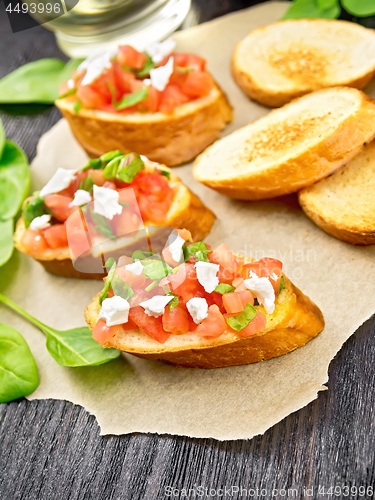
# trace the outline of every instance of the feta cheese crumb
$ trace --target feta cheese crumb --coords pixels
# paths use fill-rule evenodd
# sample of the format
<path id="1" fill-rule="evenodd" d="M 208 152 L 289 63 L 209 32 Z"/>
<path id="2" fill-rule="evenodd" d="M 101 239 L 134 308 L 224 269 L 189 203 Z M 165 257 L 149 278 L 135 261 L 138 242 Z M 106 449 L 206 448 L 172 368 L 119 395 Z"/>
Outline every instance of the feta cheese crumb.
<path id="1" fill-rule="evenodd" d="M 105 217 L 110 220 L 112 220 L 113 216 L 117 214 L 121 214 L 122 210 L 122 206 L 118 203 L 119 197 L 119 193 L 113 189 L 98 186 L 94 184 L 93 188 L 94 206 L 94 212 Z"/>
<path id="2" fill-rule="evenodd" d="M 217 276 L 220 266 L 216 264 L 200 261 L 195 264 L 195 268 L 197 273 L 197 278 L 199 282 L 203 287 L 206 292 L 209 293 L 213 292 L 216 287 L 219 283 L 219 280 Z"/>
<path id="3" fill-rule="evenodd" d="M 275 308 L 275 293 L 273 287 L 271 283 L 268 278 L 262 277 L 260 278 L 256 277 L 252 277 L 243 281 L 245 285 L 257 298 L 259 303 L 263 305 L 267 313 L 270 314 L 274 312 Z"/>
<path id="4" fill-rule="evenodd" d="M 176 46 L 176 42 L 171 38 L 169 38 L 162 42 L 150 44 L 146 49 L 146 51 L 149 55 L 155 64 L 159 63 L 167 56 L 172 53 Z"/>
<path id="5" fill-rule="evenodd" d="M 85 59 L 78 67 L 78 71 L 87 71 L 82 81 L 82 85 L 86 85 L 90 84 L 98 77 L 102 74 L 105 69 L 109 69 L 111 66 L 111 61 L 115 56 L 117 52 L 117 48 L 109 50 L 103 49 L 96 50 Z"/>
<path id="6" fill-rule="evenodd" d="M 197 324 L 203 321 L 208 315 L 208 304 L 205 298 L 191 298 L 186 304 L 186 306 L 195 323 Z"/>
<path id="7" fill-rule="evenodd" d="M 72 89 L 75 88 L 76 85 L 74 80 L 73 79 L 69 79 L 67 83 L 67 85 L 68 89 Z"/>
<path id="8" fill-rule="evenodd" d="M 167 85 L 171 76 L 173 72 L 174 58 L 170 57 L 167 63 L 163 66 L 150 70 L 150 78 L 151 84 L 156 90 L 163 91 Z"/>
<path id="9" fill-rule="evenodd" d="M 143 270 L 143 266 L 140 261 L 139 259 L 136 259 L 134 263 L 126 265 L 125 268 L 126 271 L 128 271 L 134 275 L 141 275 L 141 274 Z"/>
<path id="10" fill-rule="evenodd" d="M 123 324 L 128 322 L 128 318 L 130 306 L 127 300 L 119 296 L 113 296 L 112 298 L 107 298 L 103 301 L 102 306 L 99 312 L 99 317 L 106 321 L 107 326 L 111 326 Z"/>
<path id="11" fill-rule="evenodd" d="M 56 193 L 68 187 L 74 178 L 77 170 L 66 169 L 62 168 L 58 168 L 56 172 L 48 182 L 42 189 L 40 192 L 40 197 L 44 197 L 50 194 Z"/>
<path id="12" fill-rule="evenodd" d="M 69 207 L 77 206 L 81 206 L 86 204 L 92 201 L 92 199 L 90 193 L 84 190 L 80 189 L 79 189 L 74 193 L 74 197 L 73 200 L 69 205 Z"/>
<path id="13" fill-rule="evenodd" d="M 175 297 L 172 295 L 170 296 L 155 296 L 148 300 L 140 303 L 139 305 L 145 309 L 146 315 L 154 317 L 158 317 L 163 315 L 165 306 Z"/>
<path id="14" fill-rule="evenodd" d="M 182 249 L 185 242 L 185 240 L 181 237 L 172 233 L 169 237 L 168 240 L 168 248 L 174 261 L 178 263 L 179 263 L 183 255 L 183 251 Z"/>
<path id="15" fill-rule="evenodd" d="M 45 214 L 40 216 L 33 219 L 29 226 L 31 230 L 37 231 L 50 227 L 50 223 L 51 215 L 47 214 Z"/>
<path id="16" fill-rule="evenodd" d="M 270 276 L 270 277 L 273 281 L 277 282 L 277 281 L 279 278 L 276 273 L 272 273 Z"/>

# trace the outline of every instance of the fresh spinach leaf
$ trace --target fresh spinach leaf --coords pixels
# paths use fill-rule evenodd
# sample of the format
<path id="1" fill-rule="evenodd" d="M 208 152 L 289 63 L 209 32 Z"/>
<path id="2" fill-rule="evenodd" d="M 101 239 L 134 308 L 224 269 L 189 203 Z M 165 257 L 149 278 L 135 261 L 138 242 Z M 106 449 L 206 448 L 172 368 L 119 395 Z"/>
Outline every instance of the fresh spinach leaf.
<path id="1" fill-rule="evenodd" d="M 122 158 L 118 167 L 117 173 L 116 177 L 126 183 L 131 183 L 136 176 L 137 176 L 139 172 L 145 169 L 145 166 L 143 161 L 138 154 L 130 153 Z"/>
<path id="2" fill-rule="evenodd" d="M 230 293 L 235 291 L 233 290 L 235 290 L 233 286 L 225 283 L 220 283 L 215 289 L 214 291 L 221 294 Z"/>
<path id="3" fill-rule="evenodd" d="M 54 329 L 42 323 L 21 308 L 9 299 L 0 294 L 0 301 L 14 310 L 33 324 L 45 334 L 47 338 L 46 346 L 48 351 L 58 364 L 62 366 L 72 367 L 95 366 L 105 363 L 120 356 L 120 351 L 113 349 L 106 349 L 99 345 L 92 337 L 92 333 L 88 327 L 80 327 L 62 331 Z"/>
<path id="4" fill-rule="evenodd" d="M 144 77 L 149 75 L 151 69 L 155 68 L 156 64 L 153 61 L 149 54 L 145 53 L 146 57 L 146 61 L 143 67 L 140 71 L 137 72 L 137 77 L 140 78 Z"/>
<path id="5" fill-rule="evenodd" d="M 38 103 L 53 104 L 59 95 L 59 85 L 70 78 L 72 70 L 77 68 L 82 60 L 74 59 L 66 63 L 58 59 L 48 58 L 26 64 L 20 67 L 0 80 L 0 103 Z"/>
<path id="6" fill-rule="evenodd" d="M 366 17 L 370 16 L 375 15 L 375 4 L 374 0 L 342 0 L 342 4 L 346 11 L 355 16 L 360 17 Z"/>
<path id="7" fill-rule="evenodd" d="M 106 277 L 103 289 L 100 294 L 99 296 L 99 300 L 100 306 L 104 300 L 108 297 L 108 293 L 109 289 L 111 286 L 111 282 L 115 275 L 116 271 L 116 262 L 113 258 L 113 263 L 105 263 L 107 268 L 107 264 L 111 264 L 111 266 L 107 276 Z"/>
<path id="8" fill-rule="evenodd" d="M 284 20 L 288 19 L 309 18 L 323 18 L 334 19 L 339 17 L 341 10 L 339 0 L 320 0 L 320 7 L 317 0 L 294 0 L 292 4 L 282 18 Z"/>
<path id="9" fill-rule="evenodd" d="M 42 215 L 50 213 L 48 208 L 45 204 L 43 198 L 38 196 L 30 199 L 26 201 L 26 202 L 23 206 L 22 211 L 24 223 L 26 228 L 28 228 L 33 219 Z"/>
<path id="10" fill-rule="evenodd" d="M 88 191 L 86 192 L 92 193 L 94 184 L 95 184 L 94 180 L 91 175 L 90 173 L 87 177 L 82 180 L 80 184 L 78 189 Z"/>
<path id="11" fill-rule="evenodd" d="M 118 103 L 114 103 L 115 108 L 119 110 L 120 110 L 133 106 L 146 99 L 149 97 L 148 91 L 146 86 L 144 86 L 137 91 L 133 93 L 123 97 Z"/>
<path id="12" fill-rule="evenodd" d="M 278 294 L 280 294 L 280 292 L 284 289 L 285 289 L 284 277 L 282 274 L 280 282 L 280 286 Z"/>
<path id="13" fill-rule="evenodd" d="M 23 201 L 29 192 L 30 184 L 30 173 L 27 158 L 25 154 L 17 145 L 10 141 L 6 141 L 2 156 L 0 160 L 0 219 L 4 220 L 15 216 L 18 212 Z"/>
<path id="14" fill-rule="evenodd" d="M 203 242 L 198 242 L 190 244 L 184 247 L 184 253 L 185 261 L 189 259 L 192 256 L 196 258 L 196 260 L 200 261 L 209 262 L 208 256 L 207 255 L 211 252 Z"/>
<path id="15" fill-rule="evenodd" d="M 1 158 L 5 145 L 6 138 L 5 133 L 5 132 L 2 121 L 0 118 L 0 158 Z"/>
<path id="16" fill-rule="evenodd" d="M 233 329 L 237 331 L 241 331 L 255 318 L 256 314 L 256 309 L 252 306 L 250 302 L 248 302 L 243 311 L 237 315 L 226 319 L 228 325 Z"/>
<path id="17" fill-rule="evenodd" d="M 13 239 L 14 219 L 12 218 L 4 221 L 0 220 L 0 267 L 4 264 L 9 260 L 12 255 L 13 251 Z"/>
<path id="18" fill-rule="evenodd" d="M 12 327 L 4 324 L 0 324 L 0 403 L 6 403 L 30 394 L 38 387 L 39 383 L 37 368 L 34 358 L 26 342 L 20 333 Z"/>

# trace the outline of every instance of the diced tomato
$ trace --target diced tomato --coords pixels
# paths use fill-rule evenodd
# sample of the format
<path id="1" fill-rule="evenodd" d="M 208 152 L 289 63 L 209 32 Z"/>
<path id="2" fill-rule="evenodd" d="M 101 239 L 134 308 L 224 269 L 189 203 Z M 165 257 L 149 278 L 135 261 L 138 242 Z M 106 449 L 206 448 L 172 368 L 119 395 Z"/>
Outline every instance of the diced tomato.
<path id="1" fill-rule="evenodd" d="M 167 332 L 163 329 L 162 316 L 156 317 L 158 318 L 147 316 L 144 311 L 144 309 L 140 306 L 135 307 L 131 307 L 130 310 L 129 315 L 132 321 L 137 325 L 140 330 L 148 335 L 157 341 L 162 344 L 166 342 L 170 336 L 170 332 Z"/>
<path id="2" fill-rule="evenodd" d="M 115 190 L 117 189 L 117 187 L 115 183 L 107 180 L 106 181 L 103 185 L 103 187 L 104 187 Z"/>
<path id="3" fill-rule="evenodd" d="M 27 252 L 32 253 L 41 253 L 48 249 L 46 241 L 43 235 L 40 231 L 35 231 L 29 228 L 24 231 L 21 239 L 21 243 L 25 248 Z"/>
<path id="4" fill-rule="evenodd" d="M 223 303 L 227 313 L 232 314 L 234 314 L 242 312 L 245 306 L 242 301 L 240 296 L 239 293 L 233 292 L 235 293 L 227 293 L 223 294 Z"/>
<path id="5" fill-rule="evenodd" d="M 122 210 L 124 211 L 120 214 L 115 215 L 111 221 L 108 221 L 112 229 L 117 236 L 122 236 L 136 231 L 140 228 L 141 222 L 137 214 L 133 212 Z"/>
<path id="6" fill-rule="evenodd" d="M 249 278 L 251 276 L 251 272 L 256 274 L 258 276 L 256 277 L 261 277 L 261 266 L 260 261 L 255 261 L 253 262 L 249 262 L 244 265 L 241 271 L 241 273 L 245 279 Z"/>
<path id="7" fill-rule="evenodd" d="M 46 205 L 49 209 L 52 216 L 60 221 L 65 222 L 68 218 L 78 207 L 74 206 L 69 208 L 69 205 L 73 199 L 72 197 L 63 196 L 58 194 L 52 194 L 45 197 L 44 201 Z"/>
<path id="8" fill-rule="evenodd" d="M 90 246 L 87 235 L 87 232 L 83 230 L 74 230 L 69 232 L 67 230 L 69 248 L 71 253 L 74 258 L 78 257 L 90 249 Z"/>
<path id="9" fill-rule="evenodd" d="M 163 326 L 164 330 L 176 335 L 186 334 L 189 330 L 189 323 L 188 314 L 186 310 L 179 306 L 173 307 L 172 312 L 167 304 L 162 318 Z"/>
<path id="10" fill-rule="evenodd" d="M 138 109 L 141 110 L 144 108 L 149 111 L 152 112 L 157 112 L 162 98 L 162 93 L 150 85 L 147 89 L 148 91 L 148 98 L 143 101 L 138 105 Z"/>
<path id="11" fill-rule="evenodd" d="M 176 84 L 169 83 L 166 87 L 162 93 L 161 102 L 159 107 L 159 111 L 165 113 L 171 113 L 174 109 L 176 107 L 189 101 L 189 99 L 181 90 Z"/>
<path id="12" fill-rule="evenodd" d="M 209 306 L 215 304 L 219 307 L 220 311 L 223 315 L 226 311 L 223 304 L 223 295 L 217 292 L 213 292 L 209 294 L 204 295 Z"/>
<path id="13" fill-rule="evenodd" d="M 210 262 L 220 265 L 218 276 L 220 282 L 223 283 L 231 284 L 233 280 L 236 276 L 238 265 L 235 258 L 233 253 L 225 243 L 220 245 L 210 253 L 208 255 Z"/>
<path id="14" fill-rule="evenodd" d="M 275 295 L 277 296 L 279 292 L 282 272 L 282 266 L 283 266 L 282 262 L 276 259 L 270 258 L 263 258 L 259 261 L 261 264 L 261 276 L 269 279 L 275 291 Z"/>
<path id="15" fill-rule="evenodd" d="M 184 263 L 175 274 L 170 274 L 168 277 L 172 291 L 179 296 L 180 303 L 186 304 L 191 298 L 196 297 L 205 297 L 205 292 L 202 286 L 198 281 L 194 264 L 188 263 Z"/>
<path id="16" fill-rule="evenodd" d="M 131 92 L 130 82 L 136 79 L 136 77 L 133 73 L 122 68 L 119 64 L 113 62 L 113 66 L 116 84 L 117 87 L 120 91 L 121 95 Z"/>
<path id="17" fill-rule="evenodd" d="M 145 285 L 147 277 L 142 272 L 140 275 L 136 275 L 125 269 L 125 265 L 121 266 L 116 267 L 116 272 L 119 278 L 123 281 L 129 284 L 133 289 L 136 288 L 141 288 Z"/>
<path id="18" fill-rule="evenodd" d="M 200 323 L 195 331 L 195 333 L 202 336 L 206 338 L 215 338 L 219 337 L 224 333 L 227 328 L 227 324 L 217 305 L 211 305 L 208 310 L 208 316 Z"/>
<path id="19" fill-rule="evenodd" d="M 140 212 L 143 218 L 150 221 L 159 222 L 164 220 L 172 202 L 173 196 L 173 191 L 168 182 L 167 177 L 157 174 L 147 174 L 143 171 L 137 175 L 132 184 L 135 188 L 136 196 L 139 206 Z"/>
<path id="20" fill-rule="evenodd" d="M 121 93 L 118 87 L 114 69 L 113 65 L 107 69 L 97 78 L 93 81 L 91 85 L 94 90 L 99 93 L 99 94 L 104 101 L 102 105 L 111 104 L 114 97 L 117 101 L 121 98 Z"/>
<path id="21" fill-rule="evenodd" d="M 254 298 L 252 293 L 248 290 L 244 291 L 239 291 L 233 292 L 239 295 L 241 300 L 244 307 L 250 302 L 252 306 L 253 304 L 254 306 Z"/>
<path id="22" fill-rule="evenodd" d="M 69 187 L 57 193 L 58 194 L 63 196 L 67 196 L 71 198 L 73 198 L 74 194 L 77 190 L 82 180 L 87 177 L 87 172 L 85 171 L 78 171 L 75 176 L 75 177 L 69 186 Z"/>
<path id="23" fill-rule="evenodd" d="M 206 60 L 198 55 L 189 53 L 175 53 L 173 54 L 175 66 L 192 68 L 198 71 L 204 71 L 206 66 Z"/>
<path id="24" fill-rule="evenodd" d="M 68 242 L 66 228 L 65 224 L 55 224 L 43 230 L 42 232 L 47 243 L 49 247 L 54 249 L 68 246 Z"/>
<path id="25" fill-rule="evenodd" d="M 162 249 L 162 257 L 164 261 L 168 264 L 173 267 L 177 266 L 179 263 L 174 260 L 172 256 L 171 252 L 169 249 L 169 247 Z"/>
<path id="26" fill-rule="evenodd" d="M 101 95 L 92 85 L 79 85 L 76 95 L 78 100 L 79 98 L 83 105 L 89 108 L 96 108 L 100 106 L 106 105 L 108 103 L 106 98 Z"/>
<path id="27" fill-rule="evenodd" d="M 193 241 L 193 238 L 190 231 L 186 229 L 178 229 L 178 235 L 183 239 L 186 241 Z"/>
<path id="28" fill-rule="evenodd" d="M 66 222 L 66 228 L 67 232 L 71 232 L 75 230 L 89 231 L 88 230 L 88 229 L 85 219 L 81 210 L 81 209 L 74 211 L 70 216 Z"/>
<path id="29" fill-rule="evenodd" d="M 131 46 L 127 45 L 124 45 L 119 47 L 116 58 L 119 64 L 133 68 L 131 69 L 141 70 L 145 64 L 147 59 L 145 55 L 139 52 Z"/>
<path id="30" fill-rule="evenodd" d="M 258 310 L 257 313 L 253 320 L 243 329 L 241 331 L 237 332 L 236 333 L 242 337 L 248 337 L 256 334 L 262 331 L 266 328 L 267 321 L 266 316 L 261 313 Z"/>
<path id="31" fill-rule="evenodd" d="M 88 176 L 90 174 L 95 184 L 99 186 L 103 186 L 106 181 L 106 180 L 103 176 L 103 170 L 99 169 L 89 169 L 86 171 Z"/>
<path id="32" fill-rule="evenodd" d="M 102 345 L 109 341 L 120 331 L 121 325 L 110 326 L 112 327 L 107 326 L 105 320 L 99 319 L 94 328 L 92 335 L 93 339 Z"/>
<path id="33" fill-rule="evenodd" d="M 213 81 L 211 76 L 207 72 L 197 71 L 193 71 L 188 73 L 186 79 L 181 87 L 181 91 L 187 96 L 191 98 L 195 98 L 202 97 L 209 94 L 213 87 Z"/>

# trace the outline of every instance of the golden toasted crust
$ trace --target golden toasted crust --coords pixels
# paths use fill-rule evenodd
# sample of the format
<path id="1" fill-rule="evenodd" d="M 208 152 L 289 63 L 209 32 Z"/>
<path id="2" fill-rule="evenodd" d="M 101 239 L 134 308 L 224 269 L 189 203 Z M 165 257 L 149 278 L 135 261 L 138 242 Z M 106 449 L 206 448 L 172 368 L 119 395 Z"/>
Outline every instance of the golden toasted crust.
<path id="1" fill-rule="evenodd" d="M 375 59 L 373 55 L 375 44 L 375 31 L 344 21 L 317 19 L 295 19 L 275 23 L 254 30 L 236 45 L 232 58 L 231 67 L 234 78 L 243 91 L 251 98 L 268 107 L 279 107 L 298 97 L 317 89 L 339 85 L 362 89 L 371 81 L 375 74 Z"/>
<path id="2" fill-rule="evenodd" d="M 182 228 L 188 229 L 191 233 L 194 241 L 200 241 L 209 233 L 216 218 L 213 212 L 203 204 L 199 198 L 188 189 L 176 175 L 164 166 L 158 166 L 170 172 L 170 185 L 175 191 L 174 199 L 164 222 L 153 224 L 158 226 L 172 227 L 177 229 Z M 48 249 L 42 254 L 29 252 L 22 243 L 22 238 L 25 228 L 22 216 L 17 223 L 14 238 L 14 245 L 20 251 L 31 256 L 45 267 L 46 270 L 53 274 L 70 278 L 89 279 L 95 279 L 99 280 L 103 278 L 103 274 L 93 273 L 84 273 L 76 270 L 73 265 L 68 247 L 56 249 Z M 146 225 L 153 225 L 149 220 Z"/>
<path id="3" fill-rule="evenodd" d="M 375 136 L 375 101 L 356 89 L 344 87 L 319 90 L 297 99 L 257 121 L 216 142 L 195 159 L 193 170 L 195 179 L 221 193 L 236 199 L 253 200 L 276 197 L 294 192 L 311 185 L 329 175 L 357 155 Z M 347 105 L 354 110 L 345 116 Z M 332 119 L 333 112 L 337 114 L 337 119 Z"/>
<path id="4" fill-rule="evenodd" d="M 68 98 L 59 100 L 55 103 L 69 123 L 72 131 L 78 141 L 91 157 L 97 157 L 108 151 L 119 149 L 125 153 L 134 152 L 147 156 L 150 160 L 172 166 L 189 161 L 202 151 L 218 137 L 220 132 L 232 118 L 232 109 L 225 95 L 218 86 L 215 86 L 209 95 L 178 107 L 171 115 L 160 113 L 135 113 L 127 115 L 121 115 L 93 110 L 81 109 L 78 113 L 74 113 L 73 102 Z"/>
<path id="5" fill-rule="evenodd" d="M 374 141 L 364 148 L 362 152 L 336 173 L 314 185 L 301 191 L 298 195 L 300 204 L 305 212 L 318 226 L 329 234 L 343 241 L 357 245 L 370 245 L 375 244 L 375 144 Z"/>
<path id="6" fill-rule="evenodd" d="M 323 315 L 317 306 L 284 276 L 285 288 L 277 297 L 275 312 L 267 316 L 267 325 L 265 330 L 251 337 L 243 338 L 232 331 L 228 331 L 216 339 L 208 340 L 194 334 L 178 335 L 172 335 L 165 344 L 160 344 L 138 330 L 124 330 L 120 327 L 118 333 L 108 342 L 104 346 L 118 349 L 146 359 L 155 359 L 180 366 L 203 368 L 215 368 L 252 363 L 268 359 L 285 354 L 304 345 L 318 334 L 324 327 Z M 97 295 L 86 309 L 84 318 L 92 331 L 99 318 L 99 295 Z M 261 312 L 265 313 L 263 306 L 256 306 Z"/>

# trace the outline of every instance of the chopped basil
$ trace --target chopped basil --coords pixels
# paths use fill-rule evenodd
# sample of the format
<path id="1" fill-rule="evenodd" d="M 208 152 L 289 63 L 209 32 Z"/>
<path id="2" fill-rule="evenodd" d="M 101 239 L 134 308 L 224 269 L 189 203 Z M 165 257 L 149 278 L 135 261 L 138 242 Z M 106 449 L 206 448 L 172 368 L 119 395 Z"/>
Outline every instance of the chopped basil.
<path id="1" fill-rule="evenodd" d="M 100 158 L 97 159 L 90 159 L 88 162 L 81 170 L 84 171 L 88 169 L 93 169 L 95 170 L 104 168 L 102 162 Z"/>
<path id="2" fill-rule="evenodd" d="M 240 331 L 247 327 L 250 322 L 255 318 L 256 314 L 256 309 L 252 306 L 250 302 L 248 302 L 243 311 L 237 315 L 226 319 L 228 325 L 233 329 L 237 331 Z"/>
<path id="3" fill-rule="evenodd" d="M 80 207 L 85 216 L 87 215 L 87 211 L 89 212 L 91 219 L 94 224 L 94 229 L 109 238 L 115 238 L 111 227 L 105 217 L 98 214 L 94 212 L 93 207 L 86 206 Z"/>
<path id="4" fill-rule="evenodd" d="M 116 177 L 117 171 L 122 157 L 116 157 L 110 161 L 109 162 L 106 166 L 103 171 L 103 177 L 107 179 L 112 179 Z"/>
<path id="5" fill-rule="evenodd" d="M 92 193 L 93 189 L 93 187 L 95 183 L 90 173 L 86 178 L 82 180 L 80 184 L 78 189 L 88 191 L 86 192 Z"/>
<path id="6" fill-rule="evenodd" d="M 116 109 L 121 110 L 126 108 L 131 107 L 148 98 L 149 96 L 148 90 L 146 86 L 141 87 L 138 91 L 134 92 L 133 93 L 123 97 L 118 103 L 114 102 L 113 104 Z"/>
<path id="7" fill-rule="evenodd" d="M 167 293 L 168 296 L 173 296 L 173 298 L 169 303 L 169 307 L 171 312 L 179 303 L 179 299 L 178 295 L 171 293 Z"/>
<path id="8" fill-rule="evenodd" d="M 203 242 L 195 242 L 197 243 L 192 243 L 192 244 L 185 247 L 184 246 L 184 251 L 185 261 L 189 259 L 189 257 L 193 256 L 194 257 L 199 261 L 209 262 L 209 260 L 207 256 L 207 254 L 211 252 Z"/>
<path id="9" fill-rule="evenodd" d="M 159 280 L 156 280 L 154 281 L 144 289 L 146 290 L 144 291 L 148 292 L 157 287 L 159 283 Z"/>
<path id="10" fill-rule="evenodd" d="M 193 68 L 187 67 L 176 66 L 175 69 L 177 72 L 184 73 L 188 73 L 194 70 Z"/>
<path id="11" fill-rule="evenodd" d="M 143 161 L 138 154 L 134 153 L 129 153 L 122 158 L 118 167 L 116 178 L 126 183 L 131 183 L 136 176 L 138 175 L 141 170 L 144 170 L 145 166 Z"/>
<path id="12" fill-rule="evenodd" d="M 147 59 L 143 67 L 140 71 L 137 72 L 137 77 L 140 78 L 144 77 L 148 75 L 149 75 L 151 69 L 155 68 L 156 64 L 153 61 L 149 54 L 145 53 Z"/>
<path id="13" fill-rule="evenodd" d="M 234 287 L 228 284 L 222 283 L 220 283 L 215 289 L 214 291 L 218 293 L 223 294 L 227 293 L 234 292 Z"/>
<path id="14" fill-rule="evenodd" d="M 62 99 L 71 95 L 75 94 L 77 91 L 78 90 L 77 87 L 74 87 L 74 88 L 67 90 L 64 94 L 60 95 L 57 99 Z"/>
<path id="15" fill-rule="evenodd" d="M 166 177 L 167 177 L 168 180 L 170 180 L 170 172 L 164 170 L 160 170 L 160 174 Z"/>
<path id="16" fill-rule="evenodd" d="M 44 214 L 48 214 L 50 213 L 48 208 L 45 204 L 43 198 L 39 197 L 34 197 L 36 198 L 32 198 L 25 203 L 22 209 L 23 216 L 25 227 L 28 228 L 33 219 L 40 216 Z"/>
<path id="17" fill-rule="evenodd" d="M 167 276 L 172 270 L 172 269 L 168 264 L 161 260 L 146 259 L 141 261 L 143 267 L 143 271 L 146 277 L 152 280 L 159 280 Z"/>
<path id="18" fill-rule="evenodd" d="M 99 296 L 99 302 L 102 306 L 102 302 L 108 297 L 108 292 L 111 285 L 112 280 L 115 275 L 116 269 L 116 261 L 113 259 L 108 259 L 107 263 L 106 264 L 106 268 L 113 260 L 113 262 L 107 276 L 105 280 L 105 283 L 102 291 Z"/>
<path id="19" fill-rule="evenodd" d="M 116 295 L 121 297 L 125 299 L 125 300 L 129 300 L 133 297 L 135 293 L 129 284 L 123 281 L 115 274 L 111 281 L 111 287 L 115 294 Z"/>
<path id="20" fill-rule="evenodd" d="M 76 114 L 79 112 L 82 106 L 81 100 L 77 99 L 74 104 L 73 109 Z"/>
<path id="21" fill-rule="evenodd" d="M 118 150 L 113 150 L 115 151 L 111 151 L 104 154 L 99 158 L 102 162 L 107 163 L 116 158 L 123 155 L 122 151 Z"/>
<path id="22" fill-rule="evenodd" d="M 280 294 L 283 289 L 285 289 L 284 276 L 282 275 L 281 277 L 280 286 L 278 294 Z"/>
<path id="23" fill-rule="evenodd" d="M 159 260 L 161 259 L 159 255 L 148 252 L 146 252 L 139 250 L 137 250 L 133 252 L 132 257 L 133 262 L 137 261 L 135 260 L 139 260 L 141 261 L 150 257 L 158 258 Z"/>

